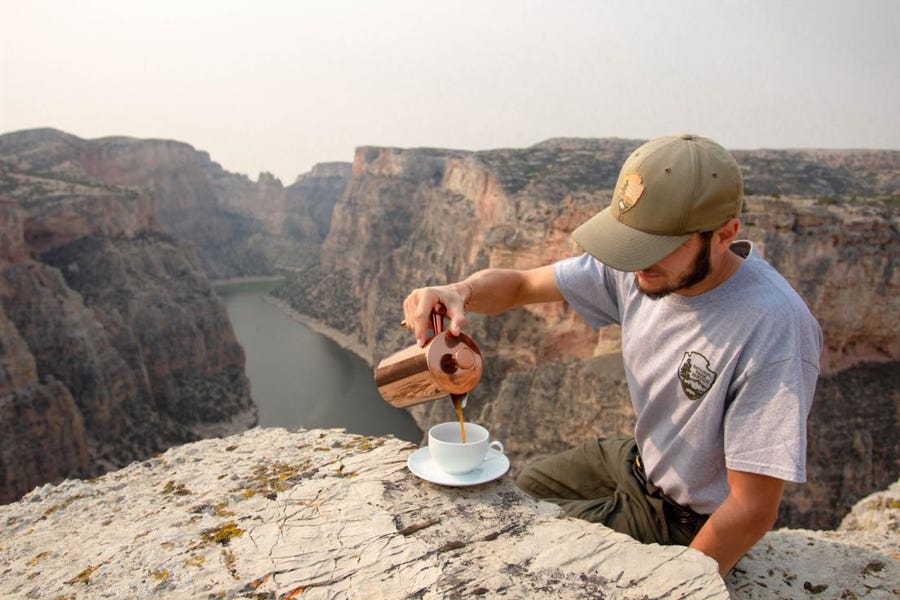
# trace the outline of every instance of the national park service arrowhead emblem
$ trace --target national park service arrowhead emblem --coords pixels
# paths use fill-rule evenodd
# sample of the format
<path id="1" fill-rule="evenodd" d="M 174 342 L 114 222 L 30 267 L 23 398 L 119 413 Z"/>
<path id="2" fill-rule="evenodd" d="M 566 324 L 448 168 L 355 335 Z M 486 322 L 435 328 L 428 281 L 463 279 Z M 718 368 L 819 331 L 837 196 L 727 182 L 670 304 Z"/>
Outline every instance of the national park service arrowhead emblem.
<path id="1" fill-rule="evenodd" d="M 708 359 L 700 353 L 694 352 L 685 352 L 678 370 L 678 376 L 683 390 L 690 400 L 698 400 L 710 390 L 718 374 L 711 369 Z"/>
<path id="2" fill-rule="evenodd" d="M 642 180 L 639 174 L 635 172 L 631 172 L 624 177 L 615 194 L 618 208 L 620 213 L 630 210 L 637 202 L 644 190 Z"/>

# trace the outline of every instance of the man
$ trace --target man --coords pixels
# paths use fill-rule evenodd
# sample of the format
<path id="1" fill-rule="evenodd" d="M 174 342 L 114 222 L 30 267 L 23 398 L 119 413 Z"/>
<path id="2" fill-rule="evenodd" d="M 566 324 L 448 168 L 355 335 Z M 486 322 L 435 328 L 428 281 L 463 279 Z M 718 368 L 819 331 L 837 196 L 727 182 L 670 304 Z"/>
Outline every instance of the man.
<path id="1" fill-rule="evenodd" d="M 527 303 L 567 300 L 594 329 L 617 322 L 622 325 L 622 351 L 630 394 L 637 416 L 633 439 L 594 439 L 566 452 L 543 459 L 522 472 L 517 482 L 528 494 L 559 504 L 567 514 L 604 524 L 644 542 L 690 545 L 716 560 L 723 576 L 775 522 L 785 481 L 805 482 L 806 422 L 812 402 L 822 344 L 821 329 L 799 296 L 747 241 L 736 241 L 742 204 L 742 181 L 738 165 L 725 149 L 709 139 L 688 135 L 663 137 L 643 144 L 624 162 L 610 205 L 575 230 L 571 236 L 587 253 L 528 271 L 486 269 L 458 283 L 414 290 L 404 302 L 404 314 L 420 345 L 426 343 L 430 311 L 438 303 L 445 305 L 453 334 L 466 326 L 465 310 L 493 314 Z"/>

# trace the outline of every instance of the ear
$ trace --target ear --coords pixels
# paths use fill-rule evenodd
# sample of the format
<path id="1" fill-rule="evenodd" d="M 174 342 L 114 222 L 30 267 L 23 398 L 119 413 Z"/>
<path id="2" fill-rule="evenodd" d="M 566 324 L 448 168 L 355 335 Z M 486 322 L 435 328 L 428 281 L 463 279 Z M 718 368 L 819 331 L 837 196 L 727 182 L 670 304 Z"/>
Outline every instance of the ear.
<path id="1" fill-rule="evenodd" d="M 738 218 L 733 218 L 714 231 L 712 243 L 715 248 L 721 252 L 727 251 L 735 240 L 740 229 L 740 222 Z"/>

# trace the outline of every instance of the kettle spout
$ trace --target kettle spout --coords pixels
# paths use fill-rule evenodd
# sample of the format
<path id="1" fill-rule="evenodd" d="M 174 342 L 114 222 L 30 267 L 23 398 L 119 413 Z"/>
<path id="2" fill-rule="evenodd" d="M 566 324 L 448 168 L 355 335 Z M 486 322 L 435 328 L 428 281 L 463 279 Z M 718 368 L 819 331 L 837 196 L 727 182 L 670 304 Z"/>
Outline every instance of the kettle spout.
<path id="1" fill-rule="evenodd" d="M 450 394 L 450 397 L 453 403 L 455 408 L 459 409 L 466 408 L 467 404 L 468 393 L 464 393 L 462 394 Z"/>

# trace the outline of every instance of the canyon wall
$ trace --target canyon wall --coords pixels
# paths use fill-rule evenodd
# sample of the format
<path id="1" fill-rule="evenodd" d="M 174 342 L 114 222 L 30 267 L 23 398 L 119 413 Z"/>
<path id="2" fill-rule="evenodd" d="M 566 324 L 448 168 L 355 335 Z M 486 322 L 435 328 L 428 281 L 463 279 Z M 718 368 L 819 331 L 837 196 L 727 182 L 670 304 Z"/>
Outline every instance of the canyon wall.
<path id="1" fill-rule="evenodd" d="M 53 130 L 0 135 L 0 503 L 14 499 L 39 484 L 69 476 L 93 476 L 191 440 L 243 430 L 257 422 L 245 374 L 243 352 L 235 339 L 225 310 L 212 290 L 196 251 L 160 229 L 158 222 L 176 218 L 159 209 L 151 186 L 134 186 L 128 174 L 152 167 L 152 161 L 189 161 L 192 155 L 177 143 L 156 142 L 117 153 L 120 141 L 94 145 Z"/>
<path id="2" fill-rule="evenodd" d="M 361 147 L 356 151 L 351 182 L 334 210 L 331 228 L 321 247 L 321 261 L 296 271 L 286 285 L 273 293 L 299 310 L 353 337 L 364 347 L 366 358 L 373 363 L 414 341 L 400 326 L 402 300 L 413 287 L 455 281 L 483 267 L 533 268 L 581 251 L 569 240 L 572 229 L 608 204 L 620 165 L 640 140 L 554 139 L 528 148 L 473 152 L 450 150 Z M 808 303 L 825 331 L 822 374 L 810 423 L 809 485 L 789 487 L 779 522 L 804 527 L 832 528 L 856 499 L 892 483 L 900 472 L 896 443 L 900 349 L 897 258 L 900 253 L 896 207 L 900 190 L 900 151 L 849 151 L 735 151 L 745 175 L 746 196 L 741 237 L 753 240 L 767 259 L 782 272 Z M 489 427 L 506 444 L 516 466 L 589 437 L 630 432 L 634 420 L 622 373 L 617 329 L 590 331 L 568 307 L 557 304 L 520 308 L 495 317 L 471 316 L 469 331 L 485 354 L 485 374 L 470 396 L 466 417 Z M 436 402 L 411 409 L 422 429 L 454 416 L 449 402 Z"/>
<path id="3" fill-rule="evenodd" d="M 294 183 L 286 187 L 271 174 L 261 173 L 255 183 L 246 176 L 226 171 L 207 154 L 179 141 L 112 137 L 86 140 L 52 129 L 39 129 L 0 135 L 0 161 L 7 168 L 23 173 L 38 173 L 61 181 L 88 182 L 98 188 L 139 191 L 144 199 L 152 199 L 149 217 L 157 228 L 185 245 L 194 247 L 201 266 L 210 279 L 273 274 L 279 269 L 288 269 L 318 259 L 318 250 L 329 228 L 334 204 L 344 191 L 351 172 L 351 163 L 324 163 L 297 177 Z M 90 205 L 100 211 L 97 199 Z M 125 214 L 138 214 L 125 208 Z"/>

